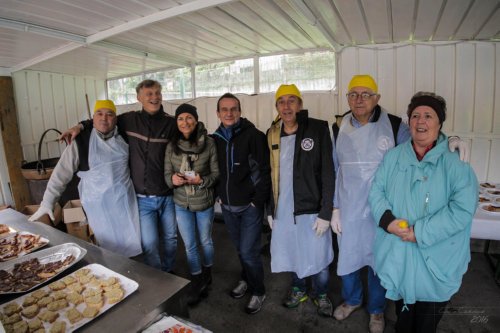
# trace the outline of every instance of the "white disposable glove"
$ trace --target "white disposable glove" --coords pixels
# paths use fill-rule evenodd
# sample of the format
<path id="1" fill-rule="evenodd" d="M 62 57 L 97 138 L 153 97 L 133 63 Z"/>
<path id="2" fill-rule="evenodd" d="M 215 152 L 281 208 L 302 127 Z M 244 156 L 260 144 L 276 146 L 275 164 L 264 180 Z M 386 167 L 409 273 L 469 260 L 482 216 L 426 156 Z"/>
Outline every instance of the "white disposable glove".
<path id="1" fill-rule="evenodd" d="M 273 225 L 274 221 L 272 216 L 270 215 L 268 215 L 267 218 L 268 223 L 270 228 L 271 228 L 271 230 L 273 229 Z"/>
<path id="2" fill-rule="evenodd" d="M 315 222 L 312 229 L 315 230 L 317 236 L 319 237 L 323 235 L 329 228 L 330 226 L 330 222 L 326 220 L 322 219 L 318 217 Z"/>
<path id="3" fill-rule="evenodd" d="M 460 160 L 465 162 L 469 161 L 469 158 L 470 152 L 468 144 L 457 136 L 450 136 L 448 140 L 448 144 L 450 152 L 454 152 L 457 148 L 458 149 L 460 158 Z"/>
<path id="4" fill-rule="evenodd" d="M 55 218 L 52 210 L 42 206 L 40 206 L 36 212 L 32 215 L 30 217 L 28 220 L 33 222 L 34 221 L 38 221 L 39 218 L 46 214 L 49 215 L 50 219 L 54 222 Z"/>
<path id="5" fill-rule="evenodd" d="M 334 207 L 330 224 L 333 232 L 338 235 L 342 233 L 341 227 L 340 214 L 340 210 L 335 208 Z"/>

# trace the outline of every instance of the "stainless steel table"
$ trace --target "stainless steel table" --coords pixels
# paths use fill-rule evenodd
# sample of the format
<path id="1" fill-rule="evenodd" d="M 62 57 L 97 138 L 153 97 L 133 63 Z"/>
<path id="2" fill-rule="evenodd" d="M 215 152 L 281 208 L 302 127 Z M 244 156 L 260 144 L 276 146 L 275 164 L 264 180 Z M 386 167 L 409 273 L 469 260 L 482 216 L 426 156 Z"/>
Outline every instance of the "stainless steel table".
<path id="1" fill-rule="evenodd" d="M 188 280 L 157 270 L 146 265 L 98 247 L 39 222 L 29 222 L 26 216 L 12 209 L 0 210 L 0 223 L 8 225 L 18 230 L 22 230 L 41 235 L 50 240 L 48 247 L 70 242 L 76 243 L 88 250 L 85 257 L 79 262 L 61 274 L 62 277 L 88 264 L 98 263 L 137 282 L 139 286 L 137 290 L 121 302 L 113 307 L 97 318 L 76 331 L 81 332 L 136 332 L 141 330 L 151 323 L 162 312 L 187 318 L 189 314 L 187 306 L 187 290 Z M 18 297 L 20 294 L 0 295 L 0 303 L 4 303 Z"/>

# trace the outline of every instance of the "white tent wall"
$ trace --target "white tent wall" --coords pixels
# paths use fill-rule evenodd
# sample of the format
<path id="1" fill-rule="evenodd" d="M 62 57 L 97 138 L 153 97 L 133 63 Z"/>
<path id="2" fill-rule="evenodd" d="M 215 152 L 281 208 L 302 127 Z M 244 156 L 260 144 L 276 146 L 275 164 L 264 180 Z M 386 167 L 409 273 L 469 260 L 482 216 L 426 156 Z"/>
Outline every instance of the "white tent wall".
<path id="1" fill-rule="evenodd" d="M 336 114 L 340 114 L 348 110 L 345 94 L 352 75 L 363 73 L 372 75 L 377 81 L 381 96 L 380 104 L 390 112 L 405 117 L 406 108 L 412 95 L 418 90 L 433 91 L 445 98 L 448 106 L 447 117 L 443 130 L 447 135 L 458 135 L 469 143 L 471 150 L 471 163 L 479 179 L 500 183 L 500 93 L 500 43 L 495 42 L 436 43 L 399 44 L 347 47 L 337 54 L 337 91 L 304 92 L 304 107 L 309 109 L 311 116 L 326 120 L 331 124 Z M 13 78 L 24 159 L 31 162 L 37 159 L 37 148 L 41 135 L 45 129 L 52 128 L 63 130 L 87 117 L 86 93 L 91 107 L 96 99 L 106 98 L 106 84 L 103 80 L 52 73 L 29 71 L 14 72 Z M 274 93 L 264 93 L 256 95 L 237 94 L 242 104 L 243 116 L 255 123 L 260 130 L 265 131 L 275 116 Z M 197 106 L 201 119 L 211 133 L 217 127 L 216 108 L 217 97 L 200 97 L 193 101 L 187 101 Z M 8 190 L 8 175 L 4 163 L 0 163 L 0 204 L 12 204 Z M 42 146 L 42 159 L 59 156 L 64 146 L 50 141 Z M 176 106 L 184 101 L 175 100 L 164 102 L 166 112 L 173 114 Z M 118 107 L 120 113 L 138 108 L 137 104 Z M 51 133 L 47 140 L 56 139 L 55 133 Z"/>

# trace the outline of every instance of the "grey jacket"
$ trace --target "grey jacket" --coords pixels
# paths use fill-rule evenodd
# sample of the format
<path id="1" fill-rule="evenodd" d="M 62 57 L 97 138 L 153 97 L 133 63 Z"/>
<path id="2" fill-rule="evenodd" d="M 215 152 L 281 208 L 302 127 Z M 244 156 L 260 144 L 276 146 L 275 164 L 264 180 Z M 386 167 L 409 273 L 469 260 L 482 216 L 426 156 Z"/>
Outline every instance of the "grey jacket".
<path id="1" fill-rule="evenodd" d="M 202 122 L 198 122 L 197 129 L 197 145 L 192 145 L 186 140 L 180 139 L 177 144 L 182 152 L 179 154 L 174 153 L 173 142 L 169 143 L 166 149 L 164 166 L 165 174 L 165 180 L 168 186 L 174 189 L 174 194 L 173 199 L 176 204 L 192 211 L 199 211 L 204 210 L 214 205 L 215 201 L 214 194 L 214 187 L 219 176 L 219 168 L 217 160 L 217 153 L 215 143 L 212 138 L 207 136 L 207 132 Z M 173 185 L 172 176 L 175 173 L 181 173 L 192 170 L 199 174 L 203 181 L 201 186 L 186 185 L 177 187 Z"/>

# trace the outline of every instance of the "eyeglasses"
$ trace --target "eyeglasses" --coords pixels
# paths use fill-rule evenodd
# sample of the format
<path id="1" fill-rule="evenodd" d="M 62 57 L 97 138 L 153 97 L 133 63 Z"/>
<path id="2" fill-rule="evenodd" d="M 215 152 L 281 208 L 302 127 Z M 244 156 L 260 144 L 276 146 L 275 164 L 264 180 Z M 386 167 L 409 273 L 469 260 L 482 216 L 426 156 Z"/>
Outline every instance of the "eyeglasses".
<path id="1" fill-rule="evenodd" d="M 363 92 L 359 94 L 356 92 L 350 92 L 352 93 L 347 93 L 346 95 L 349 100 L 353 101 L 357 100 L 360 96 L 363 101 L 365 101 L 374 96 L 378 94 L 374 93 Z"/>

